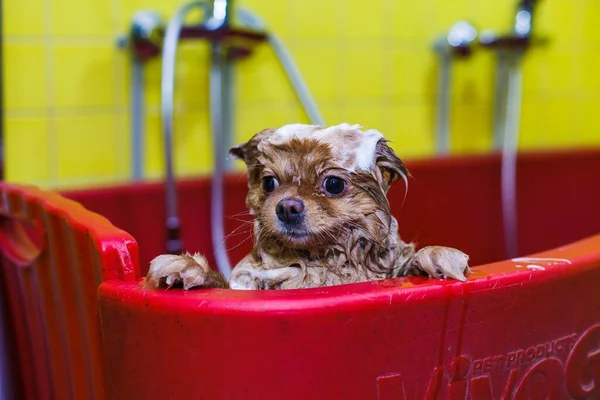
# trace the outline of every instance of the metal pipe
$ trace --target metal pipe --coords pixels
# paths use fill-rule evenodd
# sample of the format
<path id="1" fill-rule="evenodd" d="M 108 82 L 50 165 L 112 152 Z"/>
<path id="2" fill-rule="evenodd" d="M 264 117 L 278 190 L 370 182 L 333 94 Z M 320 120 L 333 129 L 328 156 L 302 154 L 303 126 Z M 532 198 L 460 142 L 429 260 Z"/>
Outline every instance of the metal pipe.
<path id="1" fill-rule="evenodd" d="M 439 72 L 439 84 L 436 129 L 436 147 L 438 154 L 447 155 L 450 151 L 450 116 L 452 65 L 455 58 L 462 58 L 470 56 L 472 52 L 473 43 L 477 37 L 477 31 L 472 24 L 466 21 L 459 21 L 451 26 L 448 32 L 445 36 L 438 38 L 434 44 L 434 50 L 438 55 L 440 65 Z"/>
<path id="2" fill-rule="evenodd" d="M 143 86 L 144 74 L 142 61 L 134 57 L 132 61 L 132 123 L 131 128 L 132 130 L 133 146 L 132 168 L 134 180 L 141 180 L 144 176 L 144 129 L 145 109 L 143 103 L 144 93 Z"/>
<path id="3" fill-rule="evenodd" d="M 493 127 L 493 149 L 500 150 L 503 146 L 506 121 L 507 89 L 508 72 L 507 63 L 507 56 L 504 51 L 499 50 L 496 57 L 497 64 L 496 69 L 495 85 L 494 104 Z"/>
<path id="4" fill-rule="evenodd" d="M 222 78 L 222 109 L 221 113 L 222 119 L 223 143 L 223 148 L 226 150 L 232 148 L 234 145 L 233 141 L 235 125 L 234 124 L 234 97 L 235 75 L 235 62 L 226 54 L 223 61 Z M 224 161 L 225 165 L 225 170 L 231 171 L 234 167 L 233 161 L 230 157 L 226 157 Z"/>
<path id="5" fill-rule="evenodd" d="M 143 10 L 134 14 L 128 38 L 123 38 L 118 41 L 120 47 L 125 47 L 128 43 L 132 59 L 132 100 L 131 104 L 132 114 L 132 170 L 133 180 L 144 179 L 144 121 L 145 117 L 144 96 L 144 62 L 150 58 L 158 55 L 163 41 L 164 27 L 163 20 L 160 14 L 151 10 Z"/>
<path id="6" fill-rule="evenodd" d="M 212 129 L 214 166 L 211 195 L 211 231 L 214 255 L 218 269 L 228 281 L 231 274 L 231 265 L 225 247 L 223 206 L 224 202 L 223 177 L 226 166 L 226 157 L 225 140 L 223 129 L 223 91 L 224 70 L 226 51 L 222 43 L 214 42 L 211 47 L 211 58 L 209 79 L 210 101 L 210 121 Z"/>
<path id="7" fill-rule="evenodd" d="M 438 154 L 445 155 L 449 154 L 450 142 L 450 127 L 450 103 L 451 71 L 451 56 L 449 52 L 440 53 L 439 60 L 440 64 L 439 71 L 439 81 L 437 126 L 436 147 Z"/>

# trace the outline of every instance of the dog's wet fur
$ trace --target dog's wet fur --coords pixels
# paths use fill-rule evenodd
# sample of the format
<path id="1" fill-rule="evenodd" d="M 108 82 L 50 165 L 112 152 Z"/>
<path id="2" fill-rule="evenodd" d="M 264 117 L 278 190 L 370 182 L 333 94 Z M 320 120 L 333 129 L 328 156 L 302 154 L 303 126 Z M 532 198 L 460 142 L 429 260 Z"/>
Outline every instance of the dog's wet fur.
<path id="1" fill-rule="evenodd" d="M 392 215 L 386 195 L 390 186 L 401 180 L 408 186 L 408 170 L 380 133 L 374 129 L 363 131 L 359 125 L 343 124 L 326 128 L 309 125 L 294 124 L 275 129 L 266 129 L 253 136 L 250 140 L 231 149 L 230 154 L 244 161 L 247 167 L 249 191 L 245 202 L 254 219 L 254 245 L 252 251 L 233 269 L 230 282 L 211 269 L 202 256 L 185 254 L 180 256 L 162 255 L 152 260 L 146 281 L 151 287 L 181 285 L 186 289 L 197 287 L 210 287 L 238 289 L 292 289 L 328 286 L 420 274 L 432 277 L 465 280 L 469 271 L 467 255 L 456 249 L 439 246 L 428 246 L 416 252 L 413 244 L 403 242 L 398 233 L 398 223 Z"/>

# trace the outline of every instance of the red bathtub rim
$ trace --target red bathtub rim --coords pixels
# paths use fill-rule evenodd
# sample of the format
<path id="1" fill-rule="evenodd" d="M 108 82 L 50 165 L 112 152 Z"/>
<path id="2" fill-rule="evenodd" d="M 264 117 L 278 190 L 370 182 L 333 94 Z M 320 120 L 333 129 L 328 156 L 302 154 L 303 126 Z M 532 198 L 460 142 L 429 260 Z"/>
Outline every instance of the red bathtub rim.
<path id="1" fill-rule="evenodd" d="M 192 311 L 227 315 L 257 313 L 275 314 L 292 311 L 328 312 L 341 309 L 384 306 L 402 302 L 409 303 L 417 301 L 441 301 L 450 295 L 457 296 L 467 296 L 472 293 L 504 287 L 541 284 L 549 280 L 563 279 L 600 267 L 600 234 L 576 242 L 543 252 L 518 258 L 523 259 L 535 258 L 548 261 L 526 262 L 507 260 L 473 267 L 473 273 L 466 282 L 415 277 L 392 279 L 319 288 L 262 291 L 256 290 L 249 291 L 226 289 L 197 289 L 186 291 L 179 289 L 154 289 L 144 288 L 141 282 L 106 281 L 99 287 L 99 295 L 103 300 L 120 302 L 127 297 L 129 306 L 156 308 L 178 312 Z M 527 264 L 542 265 L 543 269 L 528 269 Z M 564 259 L 570 262 L 558 261 L 552 259 Z"/>

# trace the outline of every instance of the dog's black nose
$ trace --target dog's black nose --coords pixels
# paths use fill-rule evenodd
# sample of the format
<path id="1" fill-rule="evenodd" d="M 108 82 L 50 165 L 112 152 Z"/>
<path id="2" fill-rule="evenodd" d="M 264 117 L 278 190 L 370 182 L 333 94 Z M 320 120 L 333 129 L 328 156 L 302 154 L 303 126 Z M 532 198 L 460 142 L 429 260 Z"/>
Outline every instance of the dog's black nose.
<path id="1" fill-rule="evenodd" d="M 276 213 L 280 221 L 287 223 L 293 223 L 298 222 L 303 214 L 305 208 L 304 204 L 301 199 L 291 198 L 287 198 L 282 200 L 277 204 L 276 209 Z"/>

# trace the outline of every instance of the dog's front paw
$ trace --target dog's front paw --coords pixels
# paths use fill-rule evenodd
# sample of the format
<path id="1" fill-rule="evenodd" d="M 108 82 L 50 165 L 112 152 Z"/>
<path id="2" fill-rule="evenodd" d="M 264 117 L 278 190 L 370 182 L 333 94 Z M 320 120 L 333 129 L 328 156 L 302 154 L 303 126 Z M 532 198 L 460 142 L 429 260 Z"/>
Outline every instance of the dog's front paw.
<path id="1" fill-rule="evenodd" d="M 461 251 L 453 248 L 438 246 L 429 246 L 423 248 L 417 252 L 409 262 L 408 270 L 408 274 L 414 274 L 423 273 L 433 278 L 450 278 L 462 281 L 467 281 L 466 274 L 471 273 L 468 263 L 469 257 Z"/>
<path id="2" fill-rule="evenodd" d="M 149 271 L 146 277 L 146 284 L 154 288 L 163 287 L 183 286 L 184 290 L 195 288 L 228 288 L 227 281 L 217 272 L 211 269 L 205 258 L 198 254 L 192 255 L 186 253 L 181 255 L 160 255 L 151 261 Z"/>

